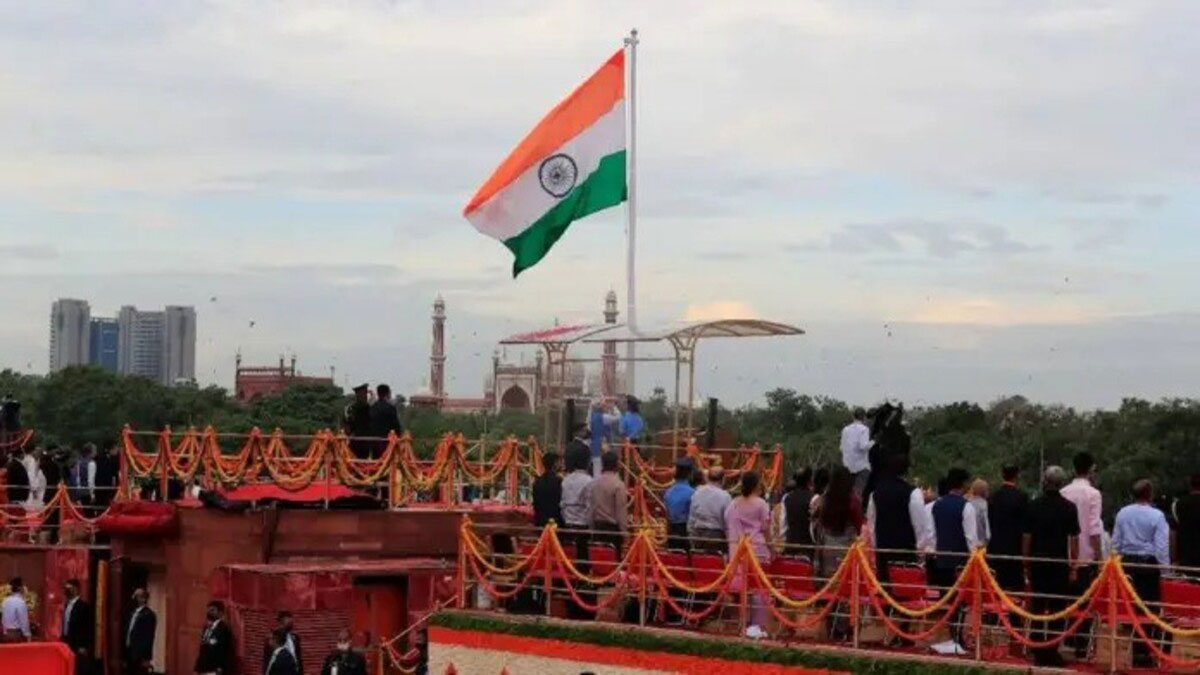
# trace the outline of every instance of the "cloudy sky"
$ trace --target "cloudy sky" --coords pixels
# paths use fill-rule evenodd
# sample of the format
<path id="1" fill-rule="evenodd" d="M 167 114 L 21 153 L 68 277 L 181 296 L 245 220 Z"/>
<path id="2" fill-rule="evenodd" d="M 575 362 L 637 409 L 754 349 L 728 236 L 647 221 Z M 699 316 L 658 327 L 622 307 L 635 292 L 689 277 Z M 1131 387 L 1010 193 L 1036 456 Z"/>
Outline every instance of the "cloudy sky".
<path id="1" fill-rule="evenodd" d="M 1200 377 L 1200 270 L 1200 83 L 1199 6 L 1191 2 L 615 2 L 490 2 L 65 2 L 0 4 L 0 194 L 0 367 L 46 370 L 49 308 L 55 297 L 86 297 L 96 314 L 114 314 L 120 305 L 196 304 L 199 317 L 198 378 L 230 387 L 235 351 L 256 362 L 295 352 L 310 373 L 336 366 L 339 382 L 387 380 L 400 391 L 420 390 L 427 377 L 429 304 L 440 291 L 450 308 L 450 387 L 455 395 L 477 395 L 498 337 L 553 322 L 597 319 L 607 289 L 623 291 L 623 211 L 618 208 L 578 223 L 542 264 L 513 282 L 506 249 L 475 232 L 459 214 L 468 197 L 535 121 L 615 50 L 628 27 L 639 27 L 639 273 L 643 321 L 748 314 L 794 323 L 810 331 L 802 338 L 704 346 L 698 392 L 741 404 L 778 385 L 866 402 L 888 397 L 927 402 L 1013 394 L 1086 406 L 1113 405 L 1124 396 L 1195 395 Z M 643 369 L 639 389 L 671 382 L 668 370 Z"/>

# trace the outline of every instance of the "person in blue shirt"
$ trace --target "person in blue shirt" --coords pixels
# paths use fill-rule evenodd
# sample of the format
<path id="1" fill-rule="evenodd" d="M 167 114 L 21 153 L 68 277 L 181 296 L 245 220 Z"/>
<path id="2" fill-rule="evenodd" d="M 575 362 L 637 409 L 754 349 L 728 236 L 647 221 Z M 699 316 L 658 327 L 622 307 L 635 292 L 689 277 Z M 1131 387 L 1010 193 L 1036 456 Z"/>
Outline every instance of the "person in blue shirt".
<path id="1" fill-rule="evenodd" d="M 644 432 L 645 424 L 640 412 L 640 402 L 635 396 L 628 396 L 626 400 L 626 409 L 620 420 L 619 429 L 619 435 L 623 438 L 636 443 L 640 440 Z"/>
<path id="2" fill-rule="evenodd" d="M 1164 513 L 1153 506 L 1154 491 L 1151 481 L 1143 479 L 1133 484 L 1133 495 L 1135 502 L 1122 508 L 1116 516 L 1112 539 L 1112 547 L 1121 557 L 1132 584 L 1139 597 L 1153 608 L 1161 599 L 1160 583 L 1162 571 L 1170 565 L 1169 550 L 1169 527 Z M 1134 643 L 1132 658 L 1134 667 L 1153 668 L 1153 657 L 1145 642 L 1139 640 Z M 1147 629 L 1151 639 L 1158 640 L 1158 630 L 1151 625 Z"/>
<path id="3" fill-rule="evenodd" d="M 690 550 L 687 530 L 687 525 L 692 497 L 695 491 L 691 483 L 693 475 L 693 465 L 691 459 L 684 457 L 675 461 L 675 483 L 664 492 L 664 503 L 667 511 L 668 531 L 667 545 L 669 549 Z"/>
<path id="4" fill-rule="evenodd" d="M 591 403 L 588 426 L 590 438 L 591 459 L 594 477 L 599 477 L 601 473 L 601 458 L 606 446 L 612 444 L 612 431 L 619 421 L 619 417 L 616 413 L 607 411 L 603 400 L 596 400 Z"/>

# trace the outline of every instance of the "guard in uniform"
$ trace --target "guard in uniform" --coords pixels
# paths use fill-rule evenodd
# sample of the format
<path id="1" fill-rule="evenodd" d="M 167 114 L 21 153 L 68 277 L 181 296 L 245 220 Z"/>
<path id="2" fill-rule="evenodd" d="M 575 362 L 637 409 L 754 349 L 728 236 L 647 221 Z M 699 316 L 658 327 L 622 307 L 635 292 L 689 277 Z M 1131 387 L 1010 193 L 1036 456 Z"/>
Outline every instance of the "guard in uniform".
<path id="1" fill-rule="evenodd" d="M 369 384 L 364 383 L 354 388 L 354 399 L 345 409 L 343 419 L 343 429 L 347 436 L 351 437 L 350 446 L 352 451 L 357 458 L 366 459 L 370 457 L 371 443 L 367 439 L 371 434 L 371 410 L 368 398 L 369 390 Z"/>
<path id="2" fill-rule="evenodd" d="M 322 666 L 321 675 L 367 675 L 366 662 L 363 656 L 352 649 L 349 629 L 343 629 L 338 633 L 337 648 L 327 656 Z"/>
<path id="3" fill-rule="evenodd" d="M 218 601 L 213 601 L 208 604 L 206 626 L 201 636 L 201 641 L 194 669 L 196 674 L 207 674 L 226 675 L 232 672 L 235 661 L 232 632 L 224 617 L 224 605 Z"/>

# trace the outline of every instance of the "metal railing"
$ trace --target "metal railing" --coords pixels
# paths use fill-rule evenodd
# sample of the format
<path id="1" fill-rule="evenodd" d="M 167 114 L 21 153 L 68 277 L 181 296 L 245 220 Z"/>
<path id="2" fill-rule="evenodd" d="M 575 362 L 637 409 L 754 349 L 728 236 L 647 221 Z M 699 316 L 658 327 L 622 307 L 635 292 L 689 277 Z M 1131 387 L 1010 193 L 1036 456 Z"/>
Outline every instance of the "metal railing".
<path id="1" fill-rule="evenodd" d="M 1157 592 L 1146 592 L 1146 580 L 1164 572 L 1160 566 L 1128 563 L 1114 556 L 1076 580 L 1064 560 L 966 554 L 948 564 L 950 583 L 932 583 L 948 575 L 931 556 L 925 559 L 911 551 L 873 551 L 861 540 L 848 547 L 816 547 L 768 554 L 750 543 L 689 537 L 685 549 L 667 550 L 650 529 L 624 533 L 553 526 L 522 531 L 465 522 L 460 533 L 459 607 L 484 610 L 543 615 L 579 620 L 666 626 L 709 633 L 926 653 L 933 651 L 966 660 L 1075 664 L 1084 669 L 1121 670 L 1133 667 L 1200 668 L 1200 577 L 1200 569 L 1174 569 L 1158 581 Z M 1002 584 L 995 569 L 1006 564 L 1018 565 L 1020 582 Z M 891 560 L 882 573 L 878 562 Z"/>

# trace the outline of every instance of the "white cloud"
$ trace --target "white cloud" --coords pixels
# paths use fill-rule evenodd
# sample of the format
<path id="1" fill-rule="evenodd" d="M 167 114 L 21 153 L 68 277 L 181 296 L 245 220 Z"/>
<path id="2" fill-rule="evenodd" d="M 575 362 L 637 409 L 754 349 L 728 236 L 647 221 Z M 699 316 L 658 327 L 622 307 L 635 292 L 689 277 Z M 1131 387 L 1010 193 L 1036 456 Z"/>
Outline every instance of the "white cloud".
<path id="1" fill-rule="evenodd" d="M 688 305 L 684 318 L 689 321 L 704 321 L 728 319 L 753 319 L 758 318 L 757 312 L 748 304 L 740 301 L 730 300 L 718 300 L 712 302 Z"/>
<path id="2" fill-rule="evenodd" d="M 988 298 L 967 298 L 948 302 L 939 302 L 919 309 L 907 320 L 915 323 L 936 324 L 960 324 L 990 326 L 1006 326 L 1028 324 L 1077 324 L 1097 319 L 1097 313 L 1079 305 L 1067 302 L 1054 302 L 1035 305 L 1007 303 Z"/>

